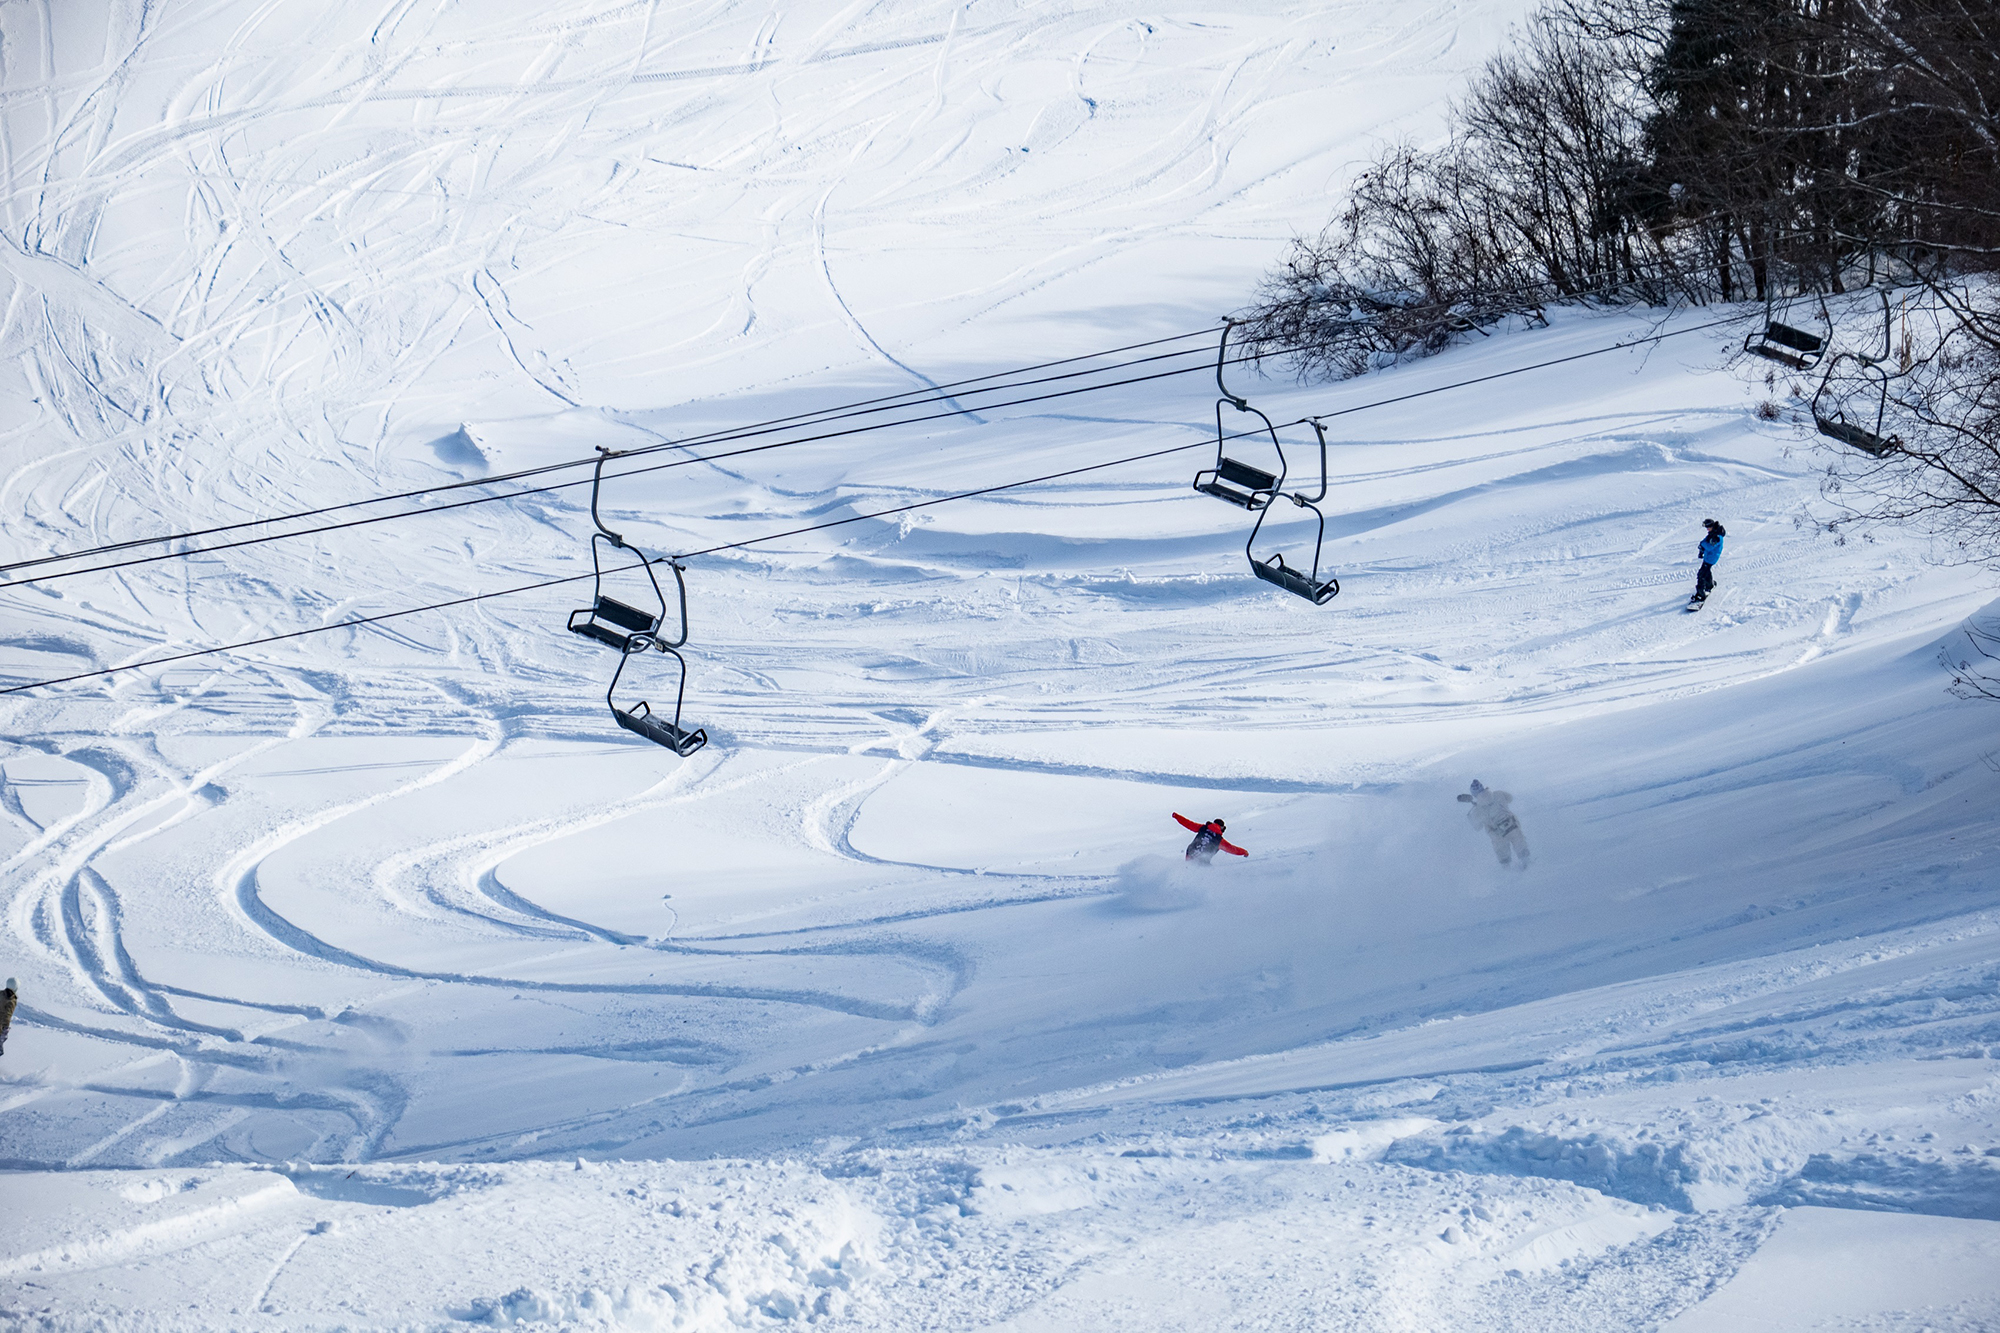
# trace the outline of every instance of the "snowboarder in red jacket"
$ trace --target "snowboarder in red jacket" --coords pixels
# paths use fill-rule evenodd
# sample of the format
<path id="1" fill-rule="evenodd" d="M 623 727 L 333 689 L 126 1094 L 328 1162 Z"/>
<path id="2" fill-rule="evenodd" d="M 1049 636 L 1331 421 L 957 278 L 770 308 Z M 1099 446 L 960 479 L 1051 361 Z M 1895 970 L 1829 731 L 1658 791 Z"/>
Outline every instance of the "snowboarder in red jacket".
<path id="1" fill-rule="evenodd" d="M 1186 849 L 1185 860 L 1205 866 L 1209 865 L 1218 851 L 1225 851 L 1234 855 L 1248 857 L 1248 851 L 1232 844 L 1223 837 L 1226 824 L 1220 817 L 1201 825 L 1175 812 L 1173 818 L 1196 835 Z"/>

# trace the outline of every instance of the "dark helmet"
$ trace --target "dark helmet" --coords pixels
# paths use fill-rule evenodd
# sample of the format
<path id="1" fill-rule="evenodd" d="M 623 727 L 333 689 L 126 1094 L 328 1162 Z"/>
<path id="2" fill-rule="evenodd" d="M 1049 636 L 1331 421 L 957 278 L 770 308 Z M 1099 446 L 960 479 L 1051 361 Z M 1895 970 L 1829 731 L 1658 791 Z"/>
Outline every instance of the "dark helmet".
<path id="1" fill-rule="evenodd" d="M 1219 818 L 1210 821 L 1213 827 L 1219 832 L 1226 829 L 1225 821 Z"/>
<path id="2" fill-rule="evenodd" d="M 1713 530 L 1718 529 L 1722 526 L 1717 520 L 1711 519 L 1703 519 L 1702 523 L 1705 528 Z"/>
<path id="3" fill-rule="evenodd" d="M 1475 778 L 1470 782 L 1470 790 L 1473 794 L 1477 794 L 1485 790 L 1481 781 Z"/>

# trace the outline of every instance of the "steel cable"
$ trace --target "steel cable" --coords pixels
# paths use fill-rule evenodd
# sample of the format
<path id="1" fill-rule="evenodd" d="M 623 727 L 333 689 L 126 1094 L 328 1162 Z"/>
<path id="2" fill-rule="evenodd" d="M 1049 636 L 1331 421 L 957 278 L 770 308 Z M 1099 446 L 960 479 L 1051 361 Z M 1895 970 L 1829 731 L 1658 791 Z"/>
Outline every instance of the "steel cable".
<path id="1" fill-rule="evenodd" d="M 0 696 L 184 661 L 471 604 L 598 578 L 593 572 L 531 583 L 244 641 L 0 688 Z M 1212 446 L 1264 433 L 1259 431 L 1244 431 L 1097 463 L 768 534 L 631 564 L 620 569 L 639 569 L 645 564 L 691 559 L 891 515 Z M 1350 414 L 1493 381 L 1742 321 L 1740 315 L 1672 331 L 1658 333 L 1528 365 L 1369 402 L 1314 417 L 1308 416 L 1284 423 L 1284 428 Z"/>

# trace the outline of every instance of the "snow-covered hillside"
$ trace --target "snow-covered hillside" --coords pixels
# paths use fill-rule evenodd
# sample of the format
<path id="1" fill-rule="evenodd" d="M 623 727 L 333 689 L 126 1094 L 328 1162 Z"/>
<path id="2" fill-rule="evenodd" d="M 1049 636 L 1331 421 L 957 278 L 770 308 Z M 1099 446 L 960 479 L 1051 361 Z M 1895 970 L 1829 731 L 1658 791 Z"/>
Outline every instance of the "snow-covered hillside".
<path id="1" fill-rule="evenodd" d="M 1343 592 L 1320 609 L 1248 576 L 1245 514 L 1188 489 L 1214 435 L 1211 337 L 1166 345 L 1169 377 L 1010 407 L 964 392 L 924 423 L 658 471 L 606 487 L 604 519 L 648 551 L 688 552 L 889 509 L 903 511 L 689 560 L 688 715 L 712 740 L 687 760 L 619 731 L 603 705 L 615 653 L 561 629 L 588 582 L 0 697 L 5 970 L 22 996 L 0 1068 L 0 1325 L 27 1328 L 433 1328 L 468 1322 L 669 1328 L 1526 1330 L 2000 1327 L 2000 710 L 1950 696 L 1941 662 L 1994 589 L 1901 530 L 1826 535 L 1815 443 L 1790 383 L 1732 359 L 1752 310 L 1573 312 L 1339 386 L 1231 376 L 1278 423 L 1325 416 L 1333 443 L 1325 557 Z M 1424 136 L 1524 3 L 1122 5 L 83 3 L 1 5 L 0 564 L 675 441 L 1217 326 L 1382 136 Z M 38 682 L 590 571 L 588 489 L 65 577 L 60 562 L 6 574 L 0 677 Z M 1534 862 L 1503 871 L 1453 798 L 1474 776 L 1513 793 Z M 1186 869 L 1173 813 L 1223 818 L 1251 858 Z M 1717 597 L 1685 614 L 1701 517 L 1730 529 Z M 915 502 L 1180 446 L 1189 451 L 929 508 Z M 1311 517 L 1281 505 L 1264 535 L 1309 559 Z"/>

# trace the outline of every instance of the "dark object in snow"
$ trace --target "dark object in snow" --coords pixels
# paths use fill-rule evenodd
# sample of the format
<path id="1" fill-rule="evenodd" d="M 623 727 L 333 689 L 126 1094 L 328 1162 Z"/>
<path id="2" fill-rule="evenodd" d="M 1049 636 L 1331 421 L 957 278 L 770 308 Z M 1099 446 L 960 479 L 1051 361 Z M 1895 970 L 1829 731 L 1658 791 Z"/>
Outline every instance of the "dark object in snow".
<path id="1" fill-rule="evenodd" d="M 8 977 L 4 990 L 0 990 L 0 1054 L 4 1054 L 4 1046 L 11 1024 L 17 1001 L 17 984 L 14 978 Z"/>
<path id="2" fill-rule="evenodd" d="M 1274 425 L 1267 416 L 1227 389 L 1223 377 L 1228 337 L 1235 323 L 1226 321 L 1219 346 L 1216 379 L 1220 396 L 1216 403 L 1217 454 L 1214 466 L 1197 472 L 1192 488 L 1258 514 L 1244 551 L 1255 576 L 1321 606 L 1340 592 L 1337 578 L 1319 579 L 1325 523 L 1317 504 L 1325 499 L 1328 484 L 1325 430 L 1319 420 L 1310 420 L 1318 436 L 1321 474 L 1317 493 L 1309 497 L 1302 492 L 1285 493 L 1283 489 L 1289 467 Z M 1280 496 L 1312 512 L 1319 523 L 1310 571 L 1293 568 L 1279 551 L 1260 561 L 1253 550 L 1271 506 Z M 1223 427 L 1223 406 L 1257 417 L 1263 428 L 1246 433 L 1251 440 L 1260 435 L 1267 437 L 1276 472 L 1228 456 L 1224 451 L 1230 437 Z"/>
<path id="3" fill-rule="evenodd" d="M 1234 855 L 1248 857 L 1248 851 L 1229 842 L 1222 836 L 1227 824 L 1219 817 L 1201 825 L 1175 812 L 1172 817 L 1185 828 L 1194 831 L 1196 835 L 1186 849 L 1184 857 L 1186 861 L 1205 866 L 1209 865 L 1218 851 L 1224 851 Z"/>

